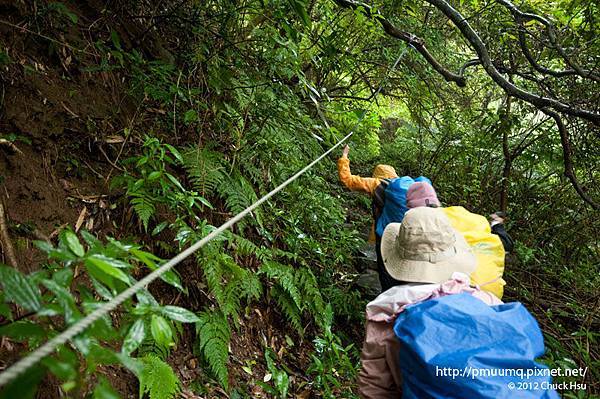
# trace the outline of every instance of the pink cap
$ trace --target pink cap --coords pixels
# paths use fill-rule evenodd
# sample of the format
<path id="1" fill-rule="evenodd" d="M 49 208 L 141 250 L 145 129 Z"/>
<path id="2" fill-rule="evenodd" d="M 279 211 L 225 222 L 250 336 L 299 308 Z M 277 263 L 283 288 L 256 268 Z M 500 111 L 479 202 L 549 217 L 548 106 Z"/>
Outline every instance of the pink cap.
<path id="1" fill-rule="evenodd" d="M 407 208 L 413 208 L 427 206 L 431 205 L 440 206 L 440 203 L 437 197 L 436 193 L 434 189 L 431 185 L 426 182 L 416 182 L 411 184 L 408 190 L 407 195 Z"/>

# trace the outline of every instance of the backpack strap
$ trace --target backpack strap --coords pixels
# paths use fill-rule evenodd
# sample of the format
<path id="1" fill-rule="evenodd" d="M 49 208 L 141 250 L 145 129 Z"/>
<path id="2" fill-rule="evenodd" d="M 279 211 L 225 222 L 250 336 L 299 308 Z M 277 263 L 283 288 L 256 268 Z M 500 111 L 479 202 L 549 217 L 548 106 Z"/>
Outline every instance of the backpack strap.
<path id="1" fill-rule="evenodd" d="M 381 214 L 382 211 L 385 204 L 385 191 L 390 183 L 391 179 L 386 178 L 381 180 L 380 184 L 377 186 L 374 192 L 372 202 L 372 210 L 374 221 L 376 222 Z"/>

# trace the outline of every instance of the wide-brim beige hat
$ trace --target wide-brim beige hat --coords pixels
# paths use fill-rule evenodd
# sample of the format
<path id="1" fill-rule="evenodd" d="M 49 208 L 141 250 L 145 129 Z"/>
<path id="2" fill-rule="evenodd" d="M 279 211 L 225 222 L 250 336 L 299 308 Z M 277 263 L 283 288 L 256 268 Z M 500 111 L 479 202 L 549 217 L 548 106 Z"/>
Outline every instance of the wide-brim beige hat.
<path id="1" fill-rule="evenodd" d="M 468 275 L 475 270 L 477 260 L 463 236 L 452 227 L 449 220 L 440 208 L 418 207 L 407 211 L 402 223 L 390 223 L 384 230 L 381 243 L 381 251 L 385 268 L 394 279 L 401 281 L 431 283 L 440 283 L 450 279 L 454 272 L 461 272 Z"/>

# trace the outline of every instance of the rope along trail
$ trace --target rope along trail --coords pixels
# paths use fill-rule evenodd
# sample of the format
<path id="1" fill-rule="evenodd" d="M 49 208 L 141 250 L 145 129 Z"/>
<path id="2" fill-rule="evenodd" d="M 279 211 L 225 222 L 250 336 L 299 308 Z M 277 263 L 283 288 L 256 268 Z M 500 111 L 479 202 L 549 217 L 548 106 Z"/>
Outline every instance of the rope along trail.
<path id="1" fill-rule="evenodd" d="M 342 144 L 353 135 L 355 130 L 367 114 L 366 110 L 360 117 L 350 132 L 337 143 L 324 153 L 284 182 L 210 233 L 205 237 L 189 247 L 100 307 L 95 310 L 60 334 L 51 339 L 31 353 L 18 361 L 0 374 L 0 387 L 7 385 L 32 366 L 53 352 L 59 346 L 65 343 L 88 328 L 93 323 L 116 308 L 125 301 L 131 297 L 138 291 L 152 282 L 194 253 L 227 229 L 231 227 L 310 169 Z M 370 106 L 382 89 L 390 74 L 396 67 L 407 51 L 408 47 L 406 47 L 384 77 L 378 89 L 374 94 Z"/>

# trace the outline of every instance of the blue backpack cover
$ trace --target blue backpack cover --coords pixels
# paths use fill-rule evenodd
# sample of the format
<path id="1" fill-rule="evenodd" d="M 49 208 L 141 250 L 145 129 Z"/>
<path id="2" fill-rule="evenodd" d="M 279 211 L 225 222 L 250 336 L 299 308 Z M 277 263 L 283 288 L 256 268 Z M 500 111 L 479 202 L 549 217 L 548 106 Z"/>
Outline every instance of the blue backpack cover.
<path id="1" fill-rule="evenodd" d="M 421 176 L 415 179 L 409 176 L 404 176 L 402 177 L 391 180 L 385 191 L 385 197 L 384 206 L 376 225 L 376 234 L 380 237 L 382 236 L 385 228 L 389 223 L 398 223 L 402 222 L 404 215 L 408 210 L 406 196 L 409 187 L 415 182 L 423 181 L 432 184 L 430 180 L 427 177 Z"/>
<path id="2" fill-rule="evenodd" d="M 400 363 L 403 380 L 403 398 L 425 399 L 430 398 L 488 398 L 492 399 L 503 398 L 560 398 L 552 388 L 547 366 L 537 363 L 534 359 L 544 354 L 543 336 L 536 321 L 520 302 L 491 306 L 468 294 L 457 294 L 429 300 L 409 307 L 397 317 L 394 327 L 395 334 L 401 342 Z"/>

